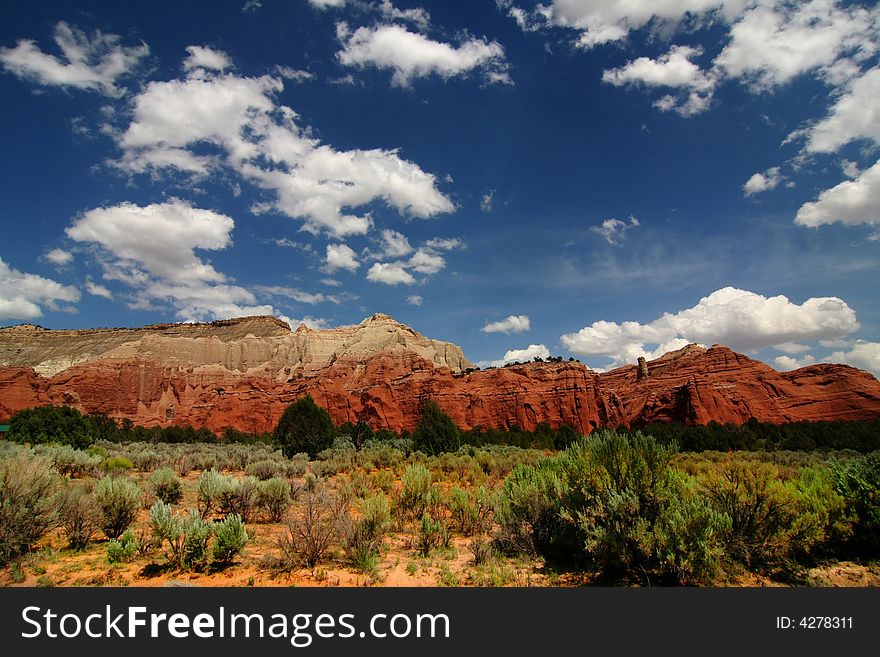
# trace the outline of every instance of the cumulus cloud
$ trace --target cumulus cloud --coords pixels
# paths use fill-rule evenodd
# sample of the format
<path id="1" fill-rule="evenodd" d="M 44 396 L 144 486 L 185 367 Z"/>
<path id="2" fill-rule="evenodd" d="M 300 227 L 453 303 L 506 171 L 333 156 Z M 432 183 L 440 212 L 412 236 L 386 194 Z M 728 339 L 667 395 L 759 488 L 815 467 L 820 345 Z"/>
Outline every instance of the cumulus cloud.
<path id="1" fill-rule="evenodd" d="M 824 362 L 841 363 L 865 370 L 871 373 L 876 377 L 880 378 L 880 343 L 864 341 L 857 341 L 850 349 L 843 351 L 836 351 L 832 353 L 823 360 Z"/>
<path id="2" fill-rule="evenodd" d="M 245 288 L 231 284 L 227 277 L 197 255 L 194 249 L 221 250 L 231 245 L 231 232 L 235 224 L 230 217 L 208 210 L 197 208 L 177 198 L 166 202 L 142 207 L 129 203 L 89 210 L 78 217 L 65 232 L 73 241 L 95 245 L 103 269 L 103 278 L 121 282 L 133 289 L 136 298 L 129 304 L 135 307 L 152 307 L 156 304 L 170 304 L 176 309 L 178 317 L 184 321 L 275 313 L 271 305 L 256 305 L 255 295 Z"/>
<path id="3" fill-rule="evenodd" d="M 435 274 L 442 270 L 446 265 L 445 259 L 441 256 L 426 248 L 421 248 L 409 259 L 407 266 L 417 272 L 422 274 L 431 275 Z"/>
<path id="4" fill-rule="evenodd" d="M 275 72 L 284 79 L 297 83 L 303 82 L 314 79 L 315 75 L 309 71 L 300 69 L 295 69 L 291 67 L 279 65 L 275 67 Z"/>
<path id="5" fill-rule="evenodd" d="M 395 286 L 399 284 L 411 285 L 416 282 L 415 278 L 404 268 L 403 264 L 398 263 L 376 263 L 371 266 L 367 274 L 367 280 L 374 282 Z"/>
<path id="6" fill-rule="evenodd" d="M 46 253 L 45 259 L 54 265 L 61 267 L 65 266 L 71 262 L 72 262 L 74 256 L 70 252 L 60 248 L 55 248 Z"/>
<path id="7" fill-rule="evenodd" d="M 423 298 L 419 295 L 409 295 L 406 300 L 407 304 L 417 306 L 421 306 L 423 302 Z"/>
<path id="8" fill-rule="evenodd" d="M 283 89 L 283 80 L 269 76 L 252 77 L 207 72 L 199 77 L 149 83 L 134 99 L 131 123 L 118 139 L 124 154 L 115 165 L 134 173 L 174 170 L 201 176 L 222 167 L 228 168 L 267 193 L 270 200 L 256 204 L 252 210 L 259 212 L 277 211 L 304 222 L 303 228 L 313 233 L 326 232 L 336 237 L 367 233 L 373 224 L 369 214 L 359 215 L 345 211 L 381 200 L 404 215 L 426 219 L 455 209 L 451 201 L 437 189 L 437 179 L 414 164 L 400 158 L 396 150 L 361 150 L 339 151 L 313 138 L 308 127 L 299 126 L 297 114 L 290 108 L 276 103 L 273 97 Z M 205 145 L 216 147 L 223 155 L 204 154 Z"/>
<path id="9" fill-rule="evenodd" d="M 20 272 L 10 266 L 0 257 L 0 319 L 29 320 L 42 316 L 44 306 L 50 310 L 58 310 L 57 302 L 77 302 L 81 296 L 77 287 L 63 285 L 53 280 L 35 274 Z"/>
<path id="10" fill-rule="evenodd" d="M 522 333 L 530 330 L 530 318 L 526 315 L 511 315 L 500 321 L 488 323 L 480 330 L 485 333 L 503 333 L 507 334 Z"/>
<path id="11" fill-rule="evenodd" d="M 836 152 L 845 145 L 855 140 L 866 139 L 880 145 L 880 86 L 880 67 L 875 67 L 853 80 L 829 111 L 828 115 L 813 126 L 802 132 L 807 138 L 804 149 L 808 152 L 819 153 Z"/>
<path id="12" fill-rule="evenodd" d="M 463 241 L 459 238 L 433 238 L 425 242 L 425 246 L 431 249 L 442 250 L 451 250 L 461 248 L 463 245 Z"/>
<path id="13" fill-rule="evenodd" d="M 108 299 L 113 299 L 113 294 L 106 286 L 96 283 L 89 277 L 86 281 L 85 288 L 86 292 L 94 296 L 97 296 Z"/>
<path id="14" fill-rule="evenodd" d="M 674 313 L 667 313 L 647 324 L 631 321 L 621 322 L 598 321 L 576 332 L 561 336 L 562 344 L 575 353 L 610 358 L 614 366 L 635 362 L 638 357 L 655 358 L 665 352 L 680 348 L 689 343 L 724 344 L 736 350 L 752 351 L 764 347 L 806 340 L 827 340 L 847 336 L 859 328 L 855 312 L 842 300 L 836 297 L 821 297 L 809 298 L 801 304 L 794 303 L 784 296 L 767 297 L 748 291 L 728 287 L 716 291 L 700 300 L 696 306 Z M 657 345 L 656 349 L 648 350 L 646 345 Z"/>
<path id="15" fill-rule="evenodd" d="M 410 244 L 407 237 L 401 233 L 388 229 L 383 229 L 380 234 L 381 244 L 381 251 L 373 256 L 377 259 L 398 258 L 403 257 L 412 253 L 414 249 Z"/>
<path id="16" fill-rule="evenodd" d="M 346 0 L 308 0 L 309 4 L 318 9 L 323 10 L 331 7 L 336 8 L 342 7 L 346 4 Z"/>
<path id="17" fill-rule="evenodd" d="M 515 349 L 507 351 L 501 359 L 493 361 L 480 361 L 479 367 L 501 367 L 509 363 L 516 362 L 527 362 L 531 361 L 536 357 L 547 359 L 551 355 L 549 350 L 544 344 L 532 345 L 522 349 Z"/>
<path id="18" fill-rule="evenodd" d="M 861 173 L 856 179 L 844 181 L 832 188 L 822 191 L 816 201 L 805 203 L 797 212 L 795 223 L 805 226 L 812 227 L 838 222 L 849 225 L 865 224 L 872 225 L 880 223 L 880 160 L 870 168 Z"/>
<path id="19" fill-rule="evenodd" d="M 744 196 L 749 197 L 762 192 L 771 190 L 776 188 L 782 180 L 781 169 L 777 166 L 768 169 L 762 173 L 755 173 L 749 178 L 743 186 Z"/>
<path id="20" fill-rule="evenodd" d="M 591 227 L 590 230 L 599 234 L 610 244 L 617 245 L 629 229 L 640 226 L 640 222 L 633 216 L 631 216 L 628 223 L 617 219 L 612 218 L 604 220 L 600 225 Z"/>
<path id="21" fill-rule="evenodd" d="M 690 60 L 702 54 L 702 49 L 688 46 L 672 46 L 670 50 L 656 59 L 641 57 L 629 62 L 621 67 L 604 71 L 602 80 L 615 86 L 640 85 L 647 87 L 657 87 L 678 88 L 684 91 L 681 97 L 669 95 L 663 97 L 653 104 L 663 111 L 675 111 L 685 116 L 692 116 L 709 108 L 716 81 L 715 75 L 711 72 L 705 71 Z"/>
<path id="22" fill-rule="evenodd" d="M 330 324 L 328 320 L 323 318 L 316 318 L 308 316 L 298 319 L 292 318 L 285 315 L 278 315 L 278 318 L 285 322 L 290 326 L 292 331 L 295 331 L 299 326 L 304 324 L 307 328 L 314 329 L 322 329 L 329 328 Z"/>
<path id="23" fill-rule="evenodd" d="M 484 39 L 472 38 L 465 40 L 459 46 L 433 40 L 419 33 L 411 32 L 401 25 L 383 24 L 370 27 L 361 27 L 351 33 L 346 24 L 340 23 L 336 28 L 343 48 L 336 55 L 342 65 L 363 68 L 369 66 L 393 71 L 392 85 L 402 87 L 409 87 L 414 79 L 434 75 L 447 79 L 466 75 L 475 70 L 482 71 L 487 82 L 511 84 L 503 47 L 496 41 L 489 42 Z"/>
<path id="24" fill-rule="evenodd" d="M 212 70 L 221 71 L 232 66 L 232 62 L 227 53 L 207 47 L 195 45 L 191 45 L 186 48 L 188 56 L 183 62 L 183 70 L 190 71 L 197 68 Z"/>
<path id="25" fill-rule="evenodd" d="M 145 44 L 130 47 L 122 46 L 118 35 L 104 33 L 97 31 L 90 36 L 63 21 L 55 24 L 54 39 L 62 58 L 43 52 L 31 39 L 22 39 L 12 48 L 0 48 L 0 61 L 5 69 L 19 77 L 30 80 L 45 86 L 56 86 L 94 91 L 110 97 L 120 97 L 126 92 L 116 84 L 118 79 L 132 72 L 149 53 L 149 47 Z"/>
<path id="26" fill-rule="evenodd" d="M 328 244 L 326 248 L 326 253 L 325 264 L 322 269 L 326 273 L 331 274 L 341 269 L 352 272 L 356 271 L 360 265 L 354 250 L 345 244 Z"/>
<path id="27" fill-rule="evenodd" d="M 814 356 L 808 354 L 800 358 L 795 358 L 787 355 L 776 357 L 774 361 L 777 370 L 788 371 L 814 364 L 816 360 Z"/>

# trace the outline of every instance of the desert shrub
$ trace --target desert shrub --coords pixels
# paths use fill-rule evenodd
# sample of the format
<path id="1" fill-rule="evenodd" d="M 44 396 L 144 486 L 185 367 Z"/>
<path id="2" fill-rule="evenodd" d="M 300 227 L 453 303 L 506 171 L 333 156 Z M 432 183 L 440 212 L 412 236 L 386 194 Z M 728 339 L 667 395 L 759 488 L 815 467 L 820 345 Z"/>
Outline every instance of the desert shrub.
<path id="1" fill-rule="evenodd" d="M 353 565 L 365 572 L 371 573 L 375 571 L 378 565 L 378 558 L 384 537 L 390 525 L 390 506 L 387 498 L 380 494 L 363 499 L 358 506 L 360 517 L 355 521 L 349 518 L 343 530 L 342 543 L 348 557 Z"/>
<path id="2" fill-rule="evenodd" d="M 373 488 L 386 494 L 391 492 L 397 479 L 392 471 L 383 469 L 372 472 L 369 476 L 369 483 Z"/>
<path id="3" fill-rule="evenodd" d="M 86 547 L 94 535 L 103 525 L 103 513 L 95 498 L 81 487 L 69 483 L 63 487 L 59 496 L 58 514 L 61 527 L 67 539 L 70 548 L 80 550 Z"/>
<path id="4" fill-rule="evenodd" d="M 146 449 L 133 453 L 131 456 L 131 460 L 136 470 L 143 472 L 148 472 L 156 470 L 159 466 L 161 462 L 161 458 L 157 452 L 151 449 Z"/>
<path id="5" fill-rule="evenodd" d="M 495 553 L 492 547 L 492 543 L 482 538 L 477 538 L 468 543 L 468 548 L 473 556 L 474 566 L 481 566 L 491 561 L 494 557 Z"/>
<path id="6" fill-rule="evenodd" d="M 796 547 L 809 554 L 813 553 L 817 556 L 839 554 L 850 541 L 854 531 L 853 517 L 848 511 L 846 498 L 836 487 L 837 479 L 834 467 L 803 467 L 796 478 L 786 482 L 786 486 L 792 491 L 797 500 L 802 523 L 808 520 L 813 520 L 809 524 L 815 533 L 802 544 Z"/>
<path id="7" fill-rule="evenodd" d="M 136 483 L 126 478 L 105 476 L 96 485 L 94 491 L 94 497 L 102 511 L 103 517 L 101 528 L 109 539 L 117 538 L 134 522 L 141 507 L 141 492 Z"/>
<path id="8" fill-rule="evenodd" d="M 426 467 L 420 464 L 414 464 L 406 468 L 401 478 L 402 488 L 397 502 L 398 512 L 405 517 L 421 517 L 424 513 L 429 502 L 428 498 L 432 482 L 432 475 Z"/>
<path id="9" fill-rule="evenodd" d="M 286 476 L 298 478 L 303 477 L 308 469 L 309 461 L 309 455 L 306 453 L 297 453 L 290 457 L 287 467 Z"/>
<path id="10" fill-rule="evenodd" d="M 133 469 L 133 465 L 132 461 L 125 457 L 119 456 L 112 456 L 104 460 L 101 464 L 102 469 L 111 474 L 121 474 Z"/>
<path id="11" fill-rule="evenodd" d="M 156 497 L 167 504 L 175 504 L 179 502 L 183 494 L 182 485 L 181 481 L 172 469 L 166 467 L 156 470 L 150 477 L 150 484 Z"/>
<path id="12" fill-rule="evenodd" d="M 442 521 L 425 514 L 421 519 L 418 535 L 418 547 L 420 554 L 427 557 L 433 549 L 443 545 L 448 544 L 448 533 L 446 528 Z"/>
<path id="13" fill-rule="evenodd" d="M 54 467 L 60 474 L 72 477 L 81 477 L 91 474 L 101 463 L 103 459 L 99 455 L 94 455 L 67 445 L 37 445 L 34 450 L 35 454 L 47 456 L 51 460 Z"/>
<path id="14" fill-rule="evenodd" d="M 494 505 L 493 496 L 487 488 L 481 486 L 473 493 L 458 487 L 451 488 L 446 502 L 452 521 L 453 525 L 462 535 L 467 536 L 488 531 L 492 520 L 491 516 Z"/>
<path id="15" fill-rule="evenodd" d="M 0 565 L 4 565 L 29 550 L 55 524 L 57 517 L 56 491 L 59 485 L 59 477 L 45 457 L 32 457 L 25 452 L 0 461 Z"/>
<path id="16" fill-rule="evenodd" d="M 300 502 L 294 506 L 287 522 L 287 530 L 279 542 L 282 563 L 289 569 L 304 567 L 312 569 L 323 559 L 331 547 L 338 541 L 340 525 L 347 512 L 347 500 L 331 494 L 325 485 L 313 479 L 308 479 L 300 498 Z"/>
<path id="17" fill-rule="evenodd" d="M 547 462 L 538 466 L 526 464 L 515 467 L 511 474 L 505 481 L 498 500 L 496 515 L 500 527 L 498 539 L 500 544 L 505 550 L 533 555 L 546 554 L 552 551 L 555 544 L 572 531 L 562 519 L 561 499 L 566 486 L 558 471 Z M 567 541 L 567 548 L 574 548 L 574 539 Z"/>
<path id="18" fill-rule="evenodd" d="M 286 468 L 281 464 L 273 460 L 265 459 L 248 464 L 246 471 L 247 475 L 252 476 L 262 481 L 283 475 Z"/>
<path id="19" fill-rule="evenodd" d="M 274 438 L 276 443 L 287 457 L 303 452 L 313 456 L 332 446 L 335 435 L 335 428 L 328 412 L 316 404 L 311 396 L 306 396 L 291 405 L 286 409 L 274 431 Z"/>
<path id="20" fill-rule="evenodd" d="M 224 563 L 230 563 L 244 548 L 249 539 L 244 523 L 238 514 L 230 514 L 222 521 L 214 525 L 215 542 L 213 547 L 212 554 L 214 561 Z"/>
<path id="21" fill-rule="evenodd" d="M 257 485 L 257 489 L 258 503 L 265 511 L 270 522 L 280 522 L 285 513 L 292 503 L 291 491 L 291 487 L 288 481 L 279 477 L 274 477 L 264 481 L 260 481 Z"/>
<path id="22" fill-rule="evenodd" d="M 196 570 L 205 566 L 209 558 L 208 546 L 214 530 L 194 509 L 184 515 L 174 514 L 172 507 L 159 500 L 150 508 L 150 525 L 154 536 L 169 564 L 180 569 L 191 569 Z"/>
<path id="23" fill-rule="evenodd" d="M 860 555 L 876 558 L 880 555 L 880 451 L 875 451 L 846 465 L 836 463 L 832 467 L 836 490 L 844 500 L 845 512 L 851 521 L 852 532 L 847 541 L 847 547 Z"/>
<path id="24" fill-rule="evenodd" d="M 240 479 L 229 478 L 226 485 L 221 491 L 219 497 L 219 510 L 223 515 L 238 514 L 244 522 L 248 522 L 258 502 L 257 479 L 251 476 L 247 476 Z"/>
<path id="25" fill-rule="evenodd" d="M 218 508 L 221 494 L 232 485 L 232 478 L 228 476 L 211 469 L 203 472 L 198 479 L 198 504 L 202 517 L 208 517 L 212 510 Z"/>
<path id="26" fill-rule="evenodd" d="M 131 561 L 139 551 L 139 546 L 137 536 L 128 528 L 118 539 L 111 539 L 107 545 L 107 554 L 109 563 L 114 564 Z"/>
<path id="27" fill-rule="evenodd" d="M 729 460 L 721 464 L 718 471 L 703 479 L 705 494 L 713 508 L 729 517 L 732 525 L 724 538 L 726 553 L 737 561 L 751 568 L 777 568 L 787 563 L 795 551 L 804 549 L 814 531 L 812 526 L 814 519 L 800 514 L 796 496 L 779 481 L 776 467 L 765 463 Z"/>
<path id="28" fill-rule="evenodd" d="M 413 434 L 413 443 L 415 448 L 429 454 L 439 454 L 443 452 L 454 452 L 461 446 L 460 432 L 449 415 L 445 413 L 435 401 L 429 400 L 422 406 L 420 418 Z"/>

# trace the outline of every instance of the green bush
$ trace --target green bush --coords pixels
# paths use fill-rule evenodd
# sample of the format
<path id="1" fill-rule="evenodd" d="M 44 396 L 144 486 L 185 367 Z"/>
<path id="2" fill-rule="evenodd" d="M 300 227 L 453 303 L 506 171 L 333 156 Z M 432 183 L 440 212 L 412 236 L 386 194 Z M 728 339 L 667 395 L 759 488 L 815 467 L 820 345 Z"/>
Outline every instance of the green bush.
<path id="1" fill-rule="evenodd" d="M 150 477 L 150 484 L 156 497 L 167 504 L 176 504 L 181 500 L 183 493 L 183 489 L 182 482 L 171 468 L 164 467 L 157 470 Z"/>
<path id="2" fill-rule="evenodd" d="M 564 542 L 559 551 L 576 555 L 580 547 L 572 536 L 572 529 L 569 523 L 563 520 L 561 501 L 567 486 L 552 462 L 548 461 L 537 465 L 526 464 L 515 467 L 504 483 L 496 509 L 496 518 L 500 526 L 498 539 L 502 547 L 510 552 L 548 555 L 555 551 L 553 546 Z"/>
<path id="3" fill-rule="evenodd" d="M 260 481 L 257 485 L 258 504 L 265 510 L 269 521 L 274 523 L 282 520 L 285 513 L 292 503 L 291 490 L 290 484 L 287 480 L 280 478 L 274 477 L 265 481 Z"/>
<path id="4" fill-rule="evenodd" d="M 199 510 L 203 518 L 207 518 L 210 513 L 219 506 L 221 494 L 232 486 L 232 478 L 222 474 L 213 469 L 203 471 L 198 480 L 198 502 Z"/>
<path id="5" fill-rule="evenodd" d="M 491 516 L 494 506 L 493 496 L 486 487 L 481 486 L 473 493 L 458 487 L 451 488 L 446 502 L 454 526 L 462 535 L 467 536 L 488 531 L 491 525 Z"/>
<path id="6" fill-rule="evenodd" d="M 80 550 L 86 547 L 94 535 L 103 525 L 103 512 L 94 497 L 87 492 L 80 486 L 69 483 L 63 487 L 59 496 L 59 521 L 71 549 Z"/>
<path id="7" fill-rule="evenodd" d="M 191 510 L 185 515 L 174 514 L 171 506 L 158 499 L 150 510 L 150 525 L 154 536 L 169 563 L 176 568 L 187 570 L 197 570 L 204 567 L 208 562 L 209 554 L 208 547 L 213 531 L 212 526 L 206 522 L 197 511 Z"/>
<path id="8" fill-rule="evenodd" d="M 273 460 L 265 459 L 248 464 L 246 468 L 246 474 L 254 477 L 262 481 L 277 477 L 282 475 L 286 469 L 283 465 Z"/>
<path id="9" fill-rule="evenodd" d="M 815 518 L 801 513 L 796 495 L 779 480 L 776 468 L 770 464 L 729 459 L 702 482 L 706 497 L 715 510 L 726 515 L 730 520 L 730 528 L 724 537 L 725 551 L 733 559 L 753 569 L 773 569 L 786 566 L 797 552 L 806 550 L 815 536 Z"/>
<path id="10" fill-rule="evenodd" d="M 135 520 L 141 507 L 142 495 L 140 490 L 136 483 L 126 478 L 105 476 L 96 485 L 94 491 L 94 497 L 103 513 L 102 529 L 109 539 L 118 538 Z"/>
<path id="11" fill-rule="evenodd" d="M 391 512 L 388 500 L 384 495 L 380 494 L 363 499 L 359 505 L 360 516 L 357 521 L 353 521 L 349 518 L 342 539 L 343 546 L 348 557 L 354 566 L 367 573 L 374 573 L 378 567 L 380 551 L 384 537 L 390 526 L 390 516 Z"/>
<path id="12" fill-rule="evenodd" d="M 114 564 L 128 562 L 132 561 L 139 550 L 139 546 L 138 541 L 134 533 L 129 528 L 117 539 L 111 539 L 107 545 L 107 554 L 109 563 Z"/>
<path id="13" fill-rule="evenodd" d="M 114 456 L 106 459 L 101 463 L 101 467 L 107 472 L 112 473 L 119 473 L 126 472 L 134 468 L 132 461 L 125 457 L 119 456 Z"/>
<path id="14" fill-rule="evenodd" d="M 455 452 L 461 445 L 461 437 L 458 429 L 449 415 L 445 413 L 435 401 L 429 400 L 422 407 L 419 421 L 413 434 L 413 440 L 415 448 L 428 454 L 439 454 L 443 452 Z"/>
<path id="15" fill-rule="evenodd" d="M 75 448 L 68 445 L 37 445 L 34 450 L 35 454 L 47 456 L 52 462 L 54 467 L 60 474 L 72 477 L 80 477 L 92 474 L 102 461 L 101 457 Z"/>
<path id="16" fill-rule="evenodd" d="M 241 553 L 249 539 L 244 523 L 238 514 L 230 514 L 222 521 L 214 524 L 214 533 L 216 538 L 212 553 L 214 561 L 224 563 L 231 563 L 237 555 Z"/>
<path id="17" fill-rule="evenodd" d="M 219 510 L 223 515 L 238 514 L 244 522 L 248 522 L 258 502 L 257 478 L 250 476 L 239 479 L 231 478 L 227 480 L 227 485 L 219 494 Z"/>
<path id="18" fill-rule="evenodd" d="M 419 552 L 424 556 L 428 556 L 433 549 L 443 545 L 448 544 L 448 534 L 445 526 L 441 521 L 426 514 L 423 515 L 419 526 L 418 543 Z"/>
<path id="19" fill-rule="evenodd" d="M 289 457 L 302 452 L 308 453 L 311 457 L 315 457 L 319 452 L 332 446 L 335 435 L 335 428 L 328 412 L 316 404 L 311 396 L 307 396 L 288 406 L 278 423 L 273 434 L 275 442 L 282 450 L 284 455 Z"/>
<path id="20" fill-rule="evenodd" d="M 95 422 L 91 418 L 84 416 L 76 409 L 71 407 L 47 405 L 23 410 L 13 415 L 9 422 L 10 427 L 5 439 L 20 443 L 40 444 L 51 443 L 67 445 L 80 449 L 84 449 L 94 443 L 97 434 Z"/>
<path id="21" fill-rule="evenodd" d="M 844 501 L 846 512 L 852 523 L 852 533 L 849 537 L 848 547 L 860 555 L 875 559 L 880 557 L 880 450 L 871 453 L 848 465 L 836 464 L 832 468 L 835 481 L 835 489 Z"/>
<path id="22" fill-rule="evenodd" d="M 4 565 L 28 551 L 57 522 L 57 508 L 56 494 L 61 480 L 45 457 L 31 457 L 27 452 L 0 460 L 0 565 Z"/>
<path id="23" fill-rule="evenodd" d="M 429 470 L 423 465 L 416 463 L 406 468 L 401 478 L 402 488 L 397 503 L 398 511 L 402 516 L 418 518 L 424 514 L 428 504 L 432 481 L 432 476 Z"/>

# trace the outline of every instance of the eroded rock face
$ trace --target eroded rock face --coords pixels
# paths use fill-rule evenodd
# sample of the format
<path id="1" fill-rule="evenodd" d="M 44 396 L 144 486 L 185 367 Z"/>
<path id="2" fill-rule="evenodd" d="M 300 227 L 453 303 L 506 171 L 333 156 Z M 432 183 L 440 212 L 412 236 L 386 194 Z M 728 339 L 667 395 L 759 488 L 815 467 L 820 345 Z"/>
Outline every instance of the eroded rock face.
<path id="1" fill-rule="evenodd" d="M 463 428 L 517 426 L 531 431 L 542 421 L 554 427 L 567 423 L 586 433 L 599 426 L 636 426 L 658 421 L 743 423 L 754 417 L 763 422 L 880 419 L 880 383 L 870 374 L 844 365 L 816 365 L 784 373 L 718 345 L 707 350 L 692 344 L 646 364 L 651 376 L 640 379 L 635 364 L 600 375 L 575 362 L 540 362 L 476 372 L 457 346 L 427 338 L 384 315 L 375 315 L 354 326 L 319 331 L 301 327 L 291 334 L 286 325 L 271 318 L 252 318 L 207 324 L 85 331 L 48 331 L 33 327 L 0 330 L 0 418 L 41 403 L 66 404 L 147 425 L 190 424 L 220 432 L 228 427 L 251 432 L 270 432 L 289 403 L 309 393 L 339 423 L 366 419 L 375 428 L 413 429 L 422 403 L 431 397 Z"/>

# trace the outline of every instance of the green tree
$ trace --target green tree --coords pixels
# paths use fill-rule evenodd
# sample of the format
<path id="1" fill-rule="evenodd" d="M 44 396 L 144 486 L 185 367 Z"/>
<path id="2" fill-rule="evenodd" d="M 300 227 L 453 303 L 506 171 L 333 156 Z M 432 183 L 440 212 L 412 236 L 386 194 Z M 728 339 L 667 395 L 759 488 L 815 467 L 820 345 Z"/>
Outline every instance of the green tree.
<path id="1" fill-rule="evenodd" d="M 307 396 L 294 403 L 286 409 L 274 431 L 275 442 L 282 450 L 285 457 L 290 457 L 298 453 L 306 452 L 312 457 L 316 456 L 319 452 L 332 446 L 336 431 L 328 412 L 316 404 L 311 396 Z"/>
<path id="2" fill-rule="evenodd" d="M 429 400 L 422 406 L 421 415 L 413 436 L 415 448 L 429 454 L 436 454 L 455 451 L 460 448 L 461 442 L 460 432 L 450 416 L 444 412 L 434 400 Z"/>
<path id="3" fill-rule="evenodd" d="M 10 419 L 10 427 L 6 438 L 14 442 L 37 444 L 50 443 L 67 444 L 79 449 L 84 449 L 94 443 L 96 430 L 93 420 L 71 407 L 47 405 L 21 410 Z"/>

